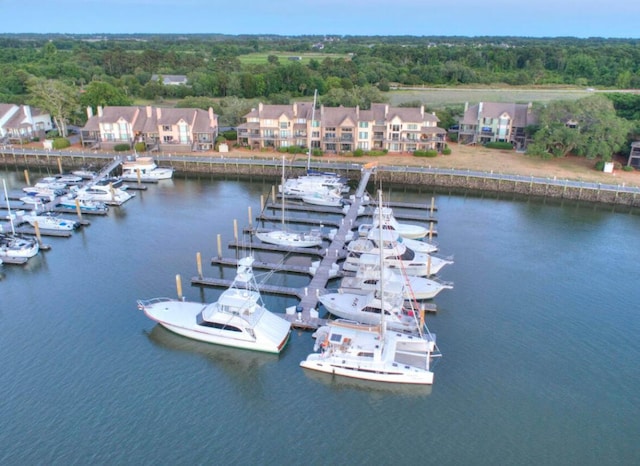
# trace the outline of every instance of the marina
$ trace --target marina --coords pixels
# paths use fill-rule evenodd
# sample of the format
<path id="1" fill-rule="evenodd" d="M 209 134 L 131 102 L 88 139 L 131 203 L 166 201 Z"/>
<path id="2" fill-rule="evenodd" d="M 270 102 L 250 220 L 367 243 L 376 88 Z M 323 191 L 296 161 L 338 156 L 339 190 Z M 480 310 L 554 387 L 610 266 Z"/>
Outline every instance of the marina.
<path id="1" fill-rule="evenodd" d="M 638 456 L 635 389 L 640 381 L 636 363 L 640 355 L 638 333 L 635 238 L 640 222 L 638 213 L 566 201 L 511 200 L 493 196 L 453 195 L 426 189 L 396 195 L 401 201 L 423 205 L 436 196 L 442 252 L 456 252 L 456 265 L 443 269 L 443 279 L 454 282 L 456 288 L 437 297 L 438 313 L 426 317 L 445 355 L 435 368 L 434 387 L 388 387 L 303 370 L 299 365 L 316 343 L 308 331 L 293 331 L 288 344 L 278 356 L 190 341 L 157 325 L 135 309 L 138 298 L 175 294 L 174 274 L 197 275 L 194 256 L 199 250 L 205 258 L 216 255 L 216 235 L 233 238 L 233 222 L 249 205 L 258 213 L 260 195 L 269 190 L 271 182 L 176 178 L 171 186 L 156 183 L 125 208 L 112 208 L 107 216 L 91 217 L 91 228 L 79 231 L 73 240 L 51 238 L 54 254 L 41 255 L 24 267 L 2 266 L 1 349 L 4 373 L 0 411 L 10 421 L 0 433 L 0 457 L 5 464 L 117 463 L 198 464 L 205 458 L 219 463 L 340 464 L 347 454 L 353 464 L 420 463 L 428 459 L 446 464 L 502 464 L 505 458 L 519 464 L 633 464 Z M 415 449 L 415 436 L 398 436 L 393 450 L 370 441 L 382 422 L 391 430 L 420 434 L 422 449 Z M 309 284 L 303 274 L 258 274 L 257 280 L 294 288 Z M 184 295 L 188 301 L 215 302 L 222 289 L 186 285 Z M 267 306 L 278 313 L 298 302 L 297 297 L 266 295 Z M 205 260 L 204 275 L 230 277 L 234 266 L 211 269 Z M 300 439 L 313 439 L 318 449 L 290 448 Z M 254 252 L 263 262 L 279 262 L 272 251 Z M 11 188 L 22 185 L 21 173 L 7 173 Z M 215 393 L 202 403 L 199 393 Z M 304 256 L 292 264 L 306 264 Z"/>

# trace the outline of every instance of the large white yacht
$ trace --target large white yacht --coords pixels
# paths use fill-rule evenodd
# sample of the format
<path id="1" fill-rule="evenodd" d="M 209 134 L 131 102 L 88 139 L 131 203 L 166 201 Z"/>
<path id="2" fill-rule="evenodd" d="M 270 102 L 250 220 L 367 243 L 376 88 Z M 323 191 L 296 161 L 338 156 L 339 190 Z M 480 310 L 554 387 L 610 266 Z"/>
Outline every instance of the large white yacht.
<path id="1" fill-rule="evenodd" d="M 291 323 L 269 311 L 263 303 L 252 269 L 254 258 L 249 256 L 238 261 L 237 274 L 231 286 L 223 292 L 217 301 L 209 304 L 190 302 L 166 298 L 159 298 L 138 301 L 138 307 L 151 319 L 177 334 L 200 341 L 232 347 L 272 353 L 279 353 L 285 346 L 289 338 Z"/>

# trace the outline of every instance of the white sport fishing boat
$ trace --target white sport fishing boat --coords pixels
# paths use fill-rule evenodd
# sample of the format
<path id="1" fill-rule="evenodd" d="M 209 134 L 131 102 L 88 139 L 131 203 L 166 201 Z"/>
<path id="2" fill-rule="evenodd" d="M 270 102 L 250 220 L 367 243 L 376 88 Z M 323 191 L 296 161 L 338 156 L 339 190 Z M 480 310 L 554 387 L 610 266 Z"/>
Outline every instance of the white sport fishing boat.
<path id="1" fill-rule="evenodd" d="M 250 256 L 239 260 L 236 277 L 230 287 L 222 293 L 218 301 L 208 304 L 184 301 L 167 298 L 157 298 L 149 300 L 139 300 L 137 305 L 149 318 L 177 334 L 200 341 L 232 347 L 272 353 L 280 353 L 287 343 L 290 333 L 291 324 L 268 310 L 263 303 L 252 269 L 254 258 Z"/>
<path id="2" fill-rule="evenodd" d="M 420 239 L 426 237 L 429 233 L 429 228 L 423 226 L 398 222 L 394 216 L 392 208 L 388 207 L 383 207 L 381 213 L 379 208 L 377 206 L 374 212 L 372 224 L 363 224 L 358 230 L 362 229 L 361 235 L 365 236 L 368 234 L 368 230 L 376 227 L 380 224 L 385 225 L 385 228 L 397 231 L 401 237 L 409 239 Z"/>
<path id="3" fill-rule="evenodd" d="M 427 300 L 435 298 L 443 289 L 453 289 L 453 284 L 445 281 L 423 277 L 404 274 L 399 270 L 392 270 L 387 268 L 383 271 L 385 283 L 388 285 L 394 283 L 400 283 L 402 286 L 402 292 L 405 300 Z M 379 265 L 379 256 L 370 254 L 363 254 L 360 257 L 358 270 L 354 276 L 346 276 L 341 279 L 339 290 L 343 292 L 358 293 L 366 293 L 380 289 L 382 277 Z"/>
<path id="4" fill-rule="evenodd" d="M 348 255 L 343 265 L 343 270 L 356 272 L 359 267 L 360 258 L 361 254 L 372 254 L 376 255 L 383 254 L 386 266 L 408 275 L 419 276 L 428 276 L 437 274 L 444 266 L 454 262 L 449 259 L 444 259 L 428 254 L 415 252 L 397 240 L 397 233 L 391 230 L 377 229 L 381 237 L 358 238 L 347 244 Z"/>

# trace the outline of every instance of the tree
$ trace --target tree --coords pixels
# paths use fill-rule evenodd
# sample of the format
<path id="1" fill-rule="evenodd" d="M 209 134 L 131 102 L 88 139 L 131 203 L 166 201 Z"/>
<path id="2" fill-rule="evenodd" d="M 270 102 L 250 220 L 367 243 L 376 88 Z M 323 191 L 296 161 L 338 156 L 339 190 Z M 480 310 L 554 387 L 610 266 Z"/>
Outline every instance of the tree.
<path id="1" fill-rule="evenodd" d="M 539 128 L 534 137 L 534 143 L 528 148 L 527 153 L 535 155 L 562 157 L 572 152 L 591 159 L 599 157 L 606 161 L 611 160 L 613 154 L 620 151 L 627 139 L 632 127 L 631 123 L 616 115 L 612 102 L 605 97 L 596 95 L 574 101 L 558 101 L 550 103 L 547 107 L 541 110 L 539 117 Z"/>
<path id="2" fill-rule="evenodd" d="M 72 114 L 77 111 L 79 104 L 77 90 L 73 87 L 61 81 L 50 79 L 39 78 L 33 77 L 28 80 L 27 85 L 29 96 L 29 100 L 31 104 L 44 110 L 51 114 L 61 136 L 66 138 L 67 134 L 67 121 Z"/>
<path id="3" fill-rule="evenodd" d="M 87 85 L 85 91 L 80 98 L 80 103 L 82 107 L 90 106 L 95 109 L 98 106 L 127 106 L 132 104 L 131 100 L 126 96 L 122 90 L 106 82 L 93 81 Z"/>

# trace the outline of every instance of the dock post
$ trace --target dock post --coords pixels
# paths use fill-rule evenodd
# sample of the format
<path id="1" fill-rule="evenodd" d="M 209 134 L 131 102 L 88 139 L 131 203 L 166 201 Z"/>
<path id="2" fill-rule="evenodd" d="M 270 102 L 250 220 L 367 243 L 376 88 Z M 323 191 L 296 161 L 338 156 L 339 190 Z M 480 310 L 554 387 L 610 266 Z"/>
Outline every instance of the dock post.
<path id="1" fill-rule="evenodd" d="M 217 237 L 217 242 L 218 258 L 221 258 L 222 256 L 221 236 L 221 234 L 218 234 Z"/>
<path id="2" fill-rule="evenodd" d="M 141 169 L 139 168 L 137 168 L 137 181 L 139 186 L 142 183 L 141 178 Z"/>
<path id="3" fill-rule="evenodd" d="M 430 215 L 432 218 L 433 216 L 433 215 L 435 207 L 435 197 L 432 196 L 431 200 Z"/>
<path id="4" fill-rule="evenodd" d="M 429 222 L 429 240 L 431 241 L 433 238 L 433 222 Z"/>
<path id="5" fill-rule="evenodd" d="M 25 169 L 24 171 L 24 175 L 26 183 L 29 187 L 31 185 L 29 175 L 29 173 L 28 169 Z"/>
<path id="6" fill-rule="evenodd" d="M 265 206 L 264 195 L 261 194 L 260 197 L 260 211 L 261 213 L 264 212 Z"/>
<path id="7" fill-rule="evenodd" d="M 80 219 L 82 218 L 81 208 L 79 199 L 76 198 L 75 201 L 76 210 L 77 214 Z"/>
<path id="8" fill-rule="evenodd" d="M 36 236 L 39 246 L 42 246 L 42 242 L 41 235 L 39 227 L 38 221 L 36 221 L 35 220 L 34 225 Z"/>
<path id="9" fill-rule="evenodd" d="M 248 208 L 248 219 L 249 227 L 252 228 L 252 209 L 250 205 Z"/>
<path id="10" fill-rule="evenodd" d="M 238 242 L 238 228 L 237 219 L 234 219 L 233 221 L 233 225 L 234 239 L 237 244 Z"/>
<path id="11" fill-rule="evenodd" d="M 202 280 L 203 276 L 202 267 L 202 262 L 201 253 L 199 252 L 197 252 L 196 258 L 198 274 L 199 279 Z"/>
<path id="12" fill-rule="evenodd" d="M 273 185 L 271 189 L 271 194 L 272 202 L 274 203 L 276 202 L 275 185 Z"/>
<path id="13" fill-rule="evenodd" d="M 176 283 L 178 299 L 181 300 L 183 300 L 182 289 L 181 277 L 178 273 L 176 276 Z"/>
<path id="14" fill-rule="evenodd" d="M 59 170 L 59 172 L 61 175 L 63 174 L 62 161 L 61 157 L 58 157 L 57 161 Z"/>
<path id="15" fill-rule="evenodd" d="M 427 276 L 431 276 L 431 271 L 432 259 L 430 255 L 428 255 L 427 268 Z"/>

